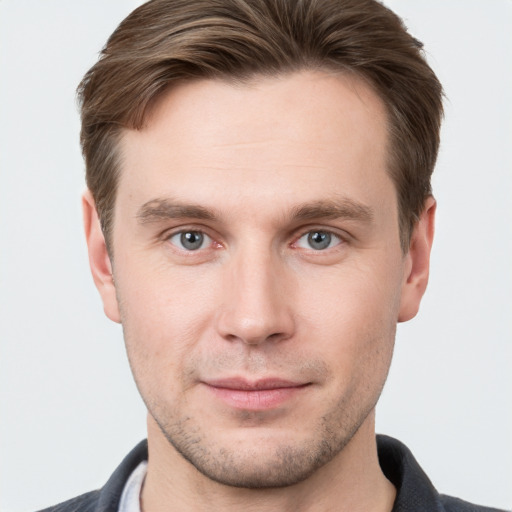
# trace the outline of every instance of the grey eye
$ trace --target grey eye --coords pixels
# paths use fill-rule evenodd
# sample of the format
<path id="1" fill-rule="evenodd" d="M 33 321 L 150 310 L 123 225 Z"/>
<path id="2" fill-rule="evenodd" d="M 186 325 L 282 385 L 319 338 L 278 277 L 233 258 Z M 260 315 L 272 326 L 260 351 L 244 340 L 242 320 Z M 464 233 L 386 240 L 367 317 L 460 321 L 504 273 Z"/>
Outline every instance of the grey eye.
<path id="1" fill-rule="evenodd" d="M 312 232 L 308 234 L 308 243 L 310 247 L 316 250 L 321 250 L 326 248 L 330 245 L 332 236 L 329 233 L 317 231 L 318 232 Z"/>
<path id="2" fill-rule="evenodd" d="M 304 234 L 297 242 L 297 246 L 307 249 L 311 249 L 320 251 L 329 248 L 333 247 L 341 242 L 340 238 L 334 234 L 326 231 L 314 230 Z"/>
<path id="3" fill-rule="evenodd" d="M 185 231 L 174 234 L 170 237 L 169 241 L 173 244 L 181 249 L 188 251 L 193 251 L 198 250 L 202 248 L 211 242 L 211 238 L 199 231 Z"/>

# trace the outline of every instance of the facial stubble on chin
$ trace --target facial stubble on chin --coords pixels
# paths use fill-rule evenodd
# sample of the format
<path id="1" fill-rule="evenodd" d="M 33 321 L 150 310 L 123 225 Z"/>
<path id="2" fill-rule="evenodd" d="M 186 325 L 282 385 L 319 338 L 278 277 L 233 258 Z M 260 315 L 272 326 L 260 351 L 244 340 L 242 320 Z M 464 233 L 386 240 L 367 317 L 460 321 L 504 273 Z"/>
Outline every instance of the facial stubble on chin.
<path id="1" fill-rule="evenodd" d="M 296 443 L 284 442 L 274 448 L 263 453 L 258 445 L 252 441 L 242 448 L 243 453 L 235 447 L 218 446 L 209 441 L 204 429 L 208 427 L 189 416 L 166 422 L 160 420 L 166 415 L 150 404 L 149 410 L 166 439 L 178 453 L 201 473 L 209 479 L 227 486 L 251 489 L 275 488 L 291 486 L 305 480 L 339 454 L 351 440 L 373 409 L 380 395 L 381 387 L 374 399 L 366 402 L 366 407 L 358 409 L 361 404 L 354 396 L 342 398 L 325 414 L 311 430 L 307 437 Z M 246 421 L 258 413 L 245 411 Z"/>
<path id="2" fill-rule="evenodd" d="M 275 488 L 291 486 L 305 480 L 323 466 L 329 463 L 346 447 L 373 410 L 379 398 L 387 376 L 394 344 L 389 345 L 382 337 L 370 343 L 373 347 L 360 362 L 360 371 L 365 377 L 355 387 L 333 400 L 330 406 L 301 440 L 294 443 L 287 440 L 273 447 L 260 447 L 253 439 L 240 448 L 228 443 L 223 445 L 208 436 L 208 422 L 199 416 L 181 414 L 168 403 L 162 403 L 150 392 L 145 394 L 137 378 L 136 368 L 141 366 L 130 359 L 134 376 L 148 411 L 173 449 L 204 476 L 211 480 L 227 486 L 251 489 Z M 241 368 L 254 373 L 285 368 L 294 375 L 304 377 L 314 383 L 328 378 L 331 371 L 323 360 L 302 357 L 298 362 L 296 356 L 285 353 L 272 356 L 271 362 L 261 353 L 253 352 L 251 357 L 243 354 L 227 356 L 223 354 L 216 358 L 211 354 L 205 359 L 196 360 L 191 357 L 182 372 L 184 388 L 193 387 L 192 380 L 197 368 L 204 370 L 214 368 L 219 371 L 231 368 Z M 263 418 L 267 412 L 239 411 L 238 419 L 255 420 L 260 413 Z M 376 382 L 372 376 L 377 371 L 382 377 Z M 125 332 L 127 348 L 130 344 Z"/>
<path id="3" fill-rule="evenodd" d="M 337 431 L 332 429 L 328 417 L 323 418 L 318 430 L 320 434 L 317 439 L 311 439 L 306 446 L 281 445 L 277 447 L 271 457 L 261 461 L 261 455 L 257 450 L 249 451 L 239 458 L 236 452 L 221 448 L 216 450 L 206 444 L 200 430 L 188 428 L 188 418 L 169 426 L 158 425 L 167 440 L 181 456 L 206 477 L 211 480 L 227 486 L 251 489 L 280 488 L 294 485 L 305 480 L 340 453 L 352 438 L 370 412 L 364 418 L 352 426 L 351 430 L 341 428 Z"/>

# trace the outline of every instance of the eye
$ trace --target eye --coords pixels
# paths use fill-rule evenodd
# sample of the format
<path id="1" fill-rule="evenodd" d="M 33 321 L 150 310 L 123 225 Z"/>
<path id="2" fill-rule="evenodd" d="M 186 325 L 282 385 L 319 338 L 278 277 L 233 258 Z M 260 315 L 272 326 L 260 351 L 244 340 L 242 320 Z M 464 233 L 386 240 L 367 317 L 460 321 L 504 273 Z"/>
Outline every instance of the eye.
<path id="1" fill-rule="evenodd" d="M 198 231 L 194 231 L 183 231 L 173 234 L 169 239 L 170 243 L 171 243 L 180 249 L 187 251 L 194 251 L 205 248 L 211 244 L 212 240 L 209 236 L 202 232 Z"/>
<path id="2" fill-rule="evenodd" d="M 337 246 L 341 243 L 340 237 L 332 233 L 327 231 L 318 230 L 314 230 L 304 234 L 297 240 L 296 245 L 299 247 L 306 249 L 312 249 L 316 251 L 320 251 Z"/>

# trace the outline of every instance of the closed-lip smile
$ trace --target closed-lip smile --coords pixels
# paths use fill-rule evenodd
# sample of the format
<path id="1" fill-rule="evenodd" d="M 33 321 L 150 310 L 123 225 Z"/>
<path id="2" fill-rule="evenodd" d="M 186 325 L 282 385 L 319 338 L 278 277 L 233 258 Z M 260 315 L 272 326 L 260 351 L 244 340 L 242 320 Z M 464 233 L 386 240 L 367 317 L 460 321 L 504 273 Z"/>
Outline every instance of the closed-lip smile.
<path id="1" fill-rule="evenodd" d="M 252 410 L 259 410 L 274 409 L 282 405 L 305 389 L 310 386 L 311 382 L 299 382 L 276 378 L 266 378 L 255 380 L 250 380 L 239 377 L 234 378 L 214 379 L 202 382 L 213 395 L 229 406 L 239 409 Z"/>

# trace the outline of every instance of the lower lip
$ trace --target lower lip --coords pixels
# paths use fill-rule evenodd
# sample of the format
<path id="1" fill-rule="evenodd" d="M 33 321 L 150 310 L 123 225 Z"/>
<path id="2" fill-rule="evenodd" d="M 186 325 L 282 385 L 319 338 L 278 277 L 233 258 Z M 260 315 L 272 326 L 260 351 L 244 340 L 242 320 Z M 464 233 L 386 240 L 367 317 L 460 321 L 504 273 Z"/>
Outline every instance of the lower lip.
<path id="1" fill-rule="evenodd" d="M 307 385 L 271 389 L 251 390 L 244 390 L 216 387 L 207 385 L 207 388 L 218 398 L 228 405 L 234 408 L 248 410 L 258 411 L 276 408 L 282 405 L 294 397 L 305 389 Z"/>

